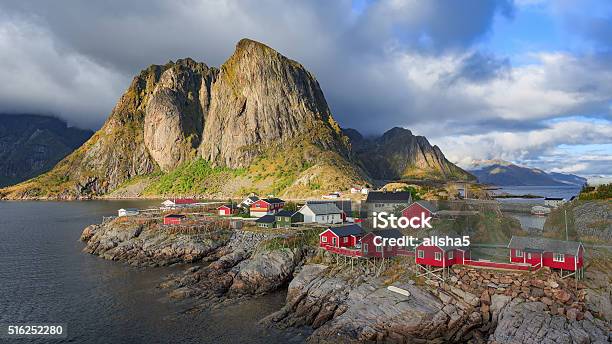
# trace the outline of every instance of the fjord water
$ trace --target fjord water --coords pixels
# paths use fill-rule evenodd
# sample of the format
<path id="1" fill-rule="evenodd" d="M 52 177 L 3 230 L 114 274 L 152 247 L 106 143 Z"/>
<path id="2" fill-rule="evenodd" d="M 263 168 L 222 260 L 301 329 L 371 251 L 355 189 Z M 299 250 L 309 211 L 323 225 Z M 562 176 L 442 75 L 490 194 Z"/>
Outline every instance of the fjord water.
<path id="1" fill-rule="evenodd" d="M 182 303 L 169 299 L 157 286 L 167 274 L 179 271 L 185 267 L 139 269 L 117 262 L 112 262 L 81 252 L 84 245 L 78 241 L 82 229 L 90 224 L 99 222 L 103 216 L 115 215 L 118 208 L 156 206 L 159 201 L 87 201 L 83 202 L 0 202 L 0 323 L 50 322 L 67 324 L 69 338 L 58 342 L 91 343 L 283 343 L 290 341 L 302 342 L 299 337 L 262 328 L 257 324 L 258 320 L 281 307 L 284 300 L 283 293 L 252 299 L 214 311 L 185 312 L 190 306 L 189 302 Z M 16 339 L 20 343 L 27 343 L 26 339 Z M 47 342 L 40 339 L 31 342 Z"/>

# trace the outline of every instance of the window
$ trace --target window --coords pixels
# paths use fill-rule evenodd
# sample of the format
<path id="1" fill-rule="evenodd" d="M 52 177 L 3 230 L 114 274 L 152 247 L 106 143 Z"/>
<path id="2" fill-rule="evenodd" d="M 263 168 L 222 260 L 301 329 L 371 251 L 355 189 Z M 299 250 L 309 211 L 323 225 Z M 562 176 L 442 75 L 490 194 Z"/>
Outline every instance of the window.
<path id="1" fill-rule="evenodd" d="M 523 257 L 523 252 L 520 250 L 515 250 L 515 253 L 516 257 Z"/>
<path id="2" fill-rule="evenodd" d="M 376 252 L 382 252 L 382 246 L 376 246 Z"/>
<path id="3" fill-rule="evenodd" d="M 450 251 L 448 254 L 448 259 L 453 259 L 454 257 L 454 251 Z"/>
<path id="4" fill-rule="evenodd" d="M 424 258 L 424 251 L 422 250 L 418 250 L 417 253 L 418 258 Z"/>
<path id="5" fill-rule="evenodd" d="M 344 237 L 343 240 L 344 243 L 347 243 L 348 241 L 348 237 Z"/>
<path id="6" fill-rule="evenodd" d="M 528 253 L 527 255 L 527 259 L 531 259 L 532 258 L 531 253 Z"/>
<path id="7" fill-rule="evenodd" d="M 441 252 L 435 252 L 435 260 L 440 261 L 442 260 L 442 256 Z"/>
<path id="8" fill-rule="evenodd" d="M 326 243 L 327 241 L 327 237 L 323 236 L 322 238 L 322 242 Z"/>
<path id="9" fill-rule="evenodd" d="M 553 256 L 553 261 L 558 262 L 564 262 L 565 260 L 564 254 L 556 253 L 554 253 Z"/>
<path id="10" fill-rule="evenodd" d="M 366 253 L 368 252 L 368 245 L 366 242 L 363 247 L 363 252 Z"/>

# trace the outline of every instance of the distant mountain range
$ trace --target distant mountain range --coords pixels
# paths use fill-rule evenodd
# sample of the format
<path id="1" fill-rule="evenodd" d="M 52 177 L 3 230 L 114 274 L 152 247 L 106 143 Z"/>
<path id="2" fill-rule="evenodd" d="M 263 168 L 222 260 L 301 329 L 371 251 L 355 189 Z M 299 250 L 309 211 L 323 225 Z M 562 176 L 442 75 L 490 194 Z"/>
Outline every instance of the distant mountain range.
<path id="1" fill-rule="evenodd" d="M 482 161 L 475 161 L 467 170 L 476 177 L 480 183 L 502 186 L 583 186 L 588 180 L 582 177 L 571 174 L 556 173 L 554 172 L 548 173 L 540 169 L 521 166 L 502 160 L 484 160 Z"/>
<path id="2" fill-rule="evenodd" d="M 65 122 L 54 117 L 38 115 L 14 115 L 0 114 L 0 187 L 18 183 L 48 171 L 58 162 L 81 145 L 93 135 L 92 131 L 67 126 Z"/>

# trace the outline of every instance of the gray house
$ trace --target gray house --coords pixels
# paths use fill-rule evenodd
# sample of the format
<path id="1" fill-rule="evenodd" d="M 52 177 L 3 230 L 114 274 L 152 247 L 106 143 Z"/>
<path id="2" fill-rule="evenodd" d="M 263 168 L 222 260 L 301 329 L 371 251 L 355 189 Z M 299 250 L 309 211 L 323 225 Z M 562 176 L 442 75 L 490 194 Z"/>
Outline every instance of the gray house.
<path id="1" fill-rule="evenodd" d="M 303 222 L 306 223 L 335 224 L 343 222 L 343 213 L 335 204 L 331 203 L 322 203 L 320 204 L 307 204 L 301 207 L 298 211 L 304 218 Z"/>
<path id="2" fill-rule="evenodd" d="M 400 210 L 406 207 L 412 203 L 411 193 L 407 191 L 397 191 L 393 192 L 381 191 L 370 191 L 366 199 L 362 204 L 362 217 L 370 217 L 373 212 L 387 212 L 391 213 L 399 209 Z"/>

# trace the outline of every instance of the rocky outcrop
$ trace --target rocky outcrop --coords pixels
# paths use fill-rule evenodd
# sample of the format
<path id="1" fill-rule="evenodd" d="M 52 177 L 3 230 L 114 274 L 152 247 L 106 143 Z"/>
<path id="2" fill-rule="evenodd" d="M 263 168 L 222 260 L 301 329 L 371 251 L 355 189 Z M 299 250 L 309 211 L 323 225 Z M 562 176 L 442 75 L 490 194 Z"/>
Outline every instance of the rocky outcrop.
<path id="1" fill-rule="evenodd" d="M 169 278 L 160 285 L 164 288 L 169 289 L 169 296 L 175 298 L 193 297 L 203 301 L 203 307 L 215 306 L 223 301 L 230 301 L 244 296 L 265 294 L 277 290 L 291 279 L 294 269 L 301 263 L 302 251 L 298 249 L 281 249 L 270 251 L 262 251 L 255 253 L 241 249 L 230 250 L 226 247 L 219 259 L 206 266 L 189 269 L 183 273 Z"/>
<path id="2" fill-rule="evenodd" d="M 231 235 L 227 230 L 208 231 L 205 236 L 202 232 L 190 234 L 173 232 L 154 221 L 139 221 L 119 218 L 97 225 L 91 225 L 84 229 L 80 239 L 87 243 L 83 251 L 109 260 L 120 261 L 136 266 L 163 266 L 178 263 L 190 263 L 206 259 L 227 243 Z"/>
<path id="3" fill-rule="evenodd" d="M 516 299 L 506 306 L 499 316 L 497 327 L 489 339 L 493 343 L 501 344 L 520 343 L 530 344 L 551 343 L 609 343 L 611 339 L 609 325 L 601 320 L 591 317 L 577 320 L 575 314 L 570 314 L 569 319 L 563 316 L 547 313 L 547 305 L 540 302 L 526 302 L 520 299 Z"/>
<path id="4" fill-rule="evenodd" d="M 323 265 L 306 265 L 289 285 L 286 307 L 263 321 L 280 327 L 309 325 L 315 330 L 309 338 L 310 343 L 365 342 L 412 342 L 429 340 L 451 342 L 466 338 L 472 329 L 481 323 L 481 315 L 470 308 L 451 303 L 450 299 L 443 301 L 426 290 L 411 283 L 399 282 L 393 284 L 409 293 L 409 296 L 390 291 L 381 279 L 371 276 L 356 276 L 333 269 Z"/>
<path id="5" fill-rule="evenodd" d="M 356 153 L 366 171 L 374 178 L 385 180 L 393 180 L 405 178 L 414 178 L 419 179 L 423 177 L 456 180 L 470 180 L 474 177 L 449 161 L 437 146 L 432 146 L 425 137 L 413 135 L 411 131 L 403 128 L 395 127 L 386 132 L 382 136 L 372 139 L 366 139 L 354 129 L 346 129 L 345 132 L 350 139 Z"/>

